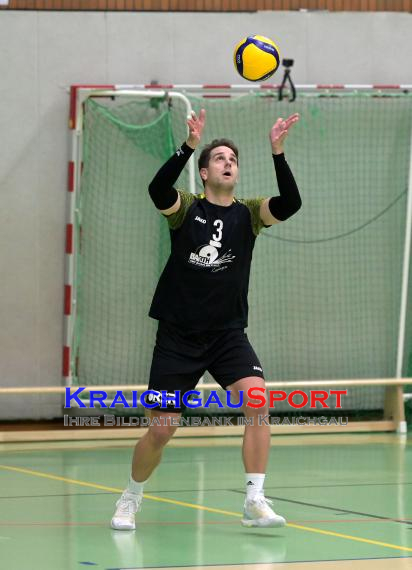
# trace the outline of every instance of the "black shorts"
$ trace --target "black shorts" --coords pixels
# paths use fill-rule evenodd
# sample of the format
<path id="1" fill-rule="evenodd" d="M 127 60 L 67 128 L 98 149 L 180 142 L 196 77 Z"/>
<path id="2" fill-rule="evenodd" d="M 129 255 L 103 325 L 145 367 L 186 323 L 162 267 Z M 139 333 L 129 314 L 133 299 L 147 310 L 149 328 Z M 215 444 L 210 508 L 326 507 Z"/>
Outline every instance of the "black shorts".
<path id="1" fill-rule="evenodd" d="M 160 320 L 156 338 L 156 344 L 154 349 L 148 389 L 158 392 L 165 391 L 172 393 L 179 389 L 181 397 L 190 390 L 194 390 L 199 380 L 207 369 L 219 385 L 224 389 L 238 380 L 252 376 L 264 378 L 262 366 L 243 329 L 231 329 L 220 331 L 200 333 L 189 333 L 172 324 Z M 172 404 L 166 406 L 168 410 L 179 411 L 184 409 L 185 405 L 181 403 L 180 407 Z M 157 400 L 149 395 L 146 399 L 147 403 L 153 404 Z"/>

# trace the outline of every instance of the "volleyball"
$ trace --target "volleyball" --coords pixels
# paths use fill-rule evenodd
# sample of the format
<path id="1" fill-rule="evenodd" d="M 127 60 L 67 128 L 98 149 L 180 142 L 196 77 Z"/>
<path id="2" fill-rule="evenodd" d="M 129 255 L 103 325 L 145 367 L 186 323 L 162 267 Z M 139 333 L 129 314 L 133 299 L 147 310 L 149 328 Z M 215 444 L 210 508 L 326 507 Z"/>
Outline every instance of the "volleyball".
<path id="1" fill-rule="evenodd" d="M 250 81 L 263 81 L 267 79 L 277 70 L 280 60 L 279 50 L 277 46 L 271 39 L 258 35 L 253 35 L 243 39 L 237 44 L 234 53 L 234 60 L 235 68 L 242 77 Z"/>

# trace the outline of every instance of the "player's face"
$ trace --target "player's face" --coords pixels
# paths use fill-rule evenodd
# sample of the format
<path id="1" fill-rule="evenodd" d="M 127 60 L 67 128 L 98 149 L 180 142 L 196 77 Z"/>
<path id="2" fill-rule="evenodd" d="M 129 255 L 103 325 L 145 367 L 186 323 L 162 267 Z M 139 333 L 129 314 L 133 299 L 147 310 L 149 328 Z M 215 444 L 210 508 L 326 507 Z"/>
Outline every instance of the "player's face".
<path id="1" fill-rule="evenodd" d="M 232 189 L 236 184 L 238 176 L 238 163 L 237 158 L 233 150 L 225 146 L 220 146 L 211 150 L 208 167 L 201 170 L 202 179 L 206 181 L 207 186 L 219 188 Z"/>

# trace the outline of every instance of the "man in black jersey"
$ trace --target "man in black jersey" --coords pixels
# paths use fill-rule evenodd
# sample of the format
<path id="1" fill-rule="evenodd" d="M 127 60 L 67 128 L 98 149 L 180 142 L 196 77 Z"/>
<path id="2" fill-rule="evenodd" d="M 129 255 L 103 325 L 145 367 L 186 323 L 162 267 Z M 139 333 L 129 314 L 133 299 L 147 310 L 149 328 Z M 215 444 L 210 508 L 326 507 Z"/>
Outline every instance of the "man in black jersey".
<path id="1" fill-rule="evenodd" d="M 140 509 L 144 484 L 160 461 L 163 449 L 176 430 L 176 423 L 184 406 L 173 398 L 179 389 L 181 396 L 194 388 L 207 369 L 221 387 L 232 392 L 235 400 L 243 392 L 243 413 L 253 422 L 245 427 L 242 453 L 245 470 L 246 494 L 242 524 L 248 527 L 279 527 L 285 524 L 285 519 L 273 511 L 264 495 L 263 487 L 270 444 L 270 428 L 257 420 L 259 415 L 268 413 L 268 408 L 247 408 L 249 387 L 265 388 L 265 382 L 262 367 L 244 331 L 247 326 L 248 306 L 247 300 L 249 277 L 254 242 L 261 229 L 287 219 L 300 209 L 301 201 L 297 185 L 283 154 L 283 144 L 289 130 L 299 119 L 297 113 L 285 119 L 279 118 L 270 131 L 270 141 L 280 196 L 268 198 L 237 199 L 234 195 L 238 174 L 238 150 L 232 141 L 225 139 L 214 140 L 202 150 L 198 161 L 199 171 L 204 187 L 204 194 L 196 195 L 174 189 L 174 185 L 191 155 L 199 144 L 205 123 L 205 112 L 202 108 L 198 118 L 194 112 L 188 120 L 189 138 L 160 169 L 149 186 L 149 192 L 154 204 L 166 218 L 170 229 L 171 253 L 156 288 L 149 315 L 159 321 L 148 388 L 155 393 L 148 403 L 159 403 L 159 408 L 151 410 L 151 417 L 159 419 L 136 445 L 129 484 L 116 504 L 116 510 L 111 522 L 112 529 L 131 530 L 135 528 L 135 513 Z M 167 409 L 160 409 L 161 391 L 167 391 Z"/>

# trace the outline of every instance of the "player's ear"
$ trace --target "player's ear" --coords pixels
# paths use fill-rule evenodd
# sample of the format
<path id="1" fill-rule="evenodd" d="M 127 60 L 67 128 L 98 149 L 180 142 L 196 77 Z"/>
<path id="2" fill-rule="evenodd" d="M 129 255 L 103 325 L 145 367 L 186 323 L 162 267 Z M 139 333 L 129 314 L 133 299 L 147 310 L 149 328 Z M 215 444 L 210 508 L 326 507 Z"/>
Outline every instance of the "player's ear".
<path id="1" fill-rule="evenodd" d="M 203 181 L 206 181 L 207 179 L 207 168 L 201 168 L 199 172 L 200 176 Z"/>

